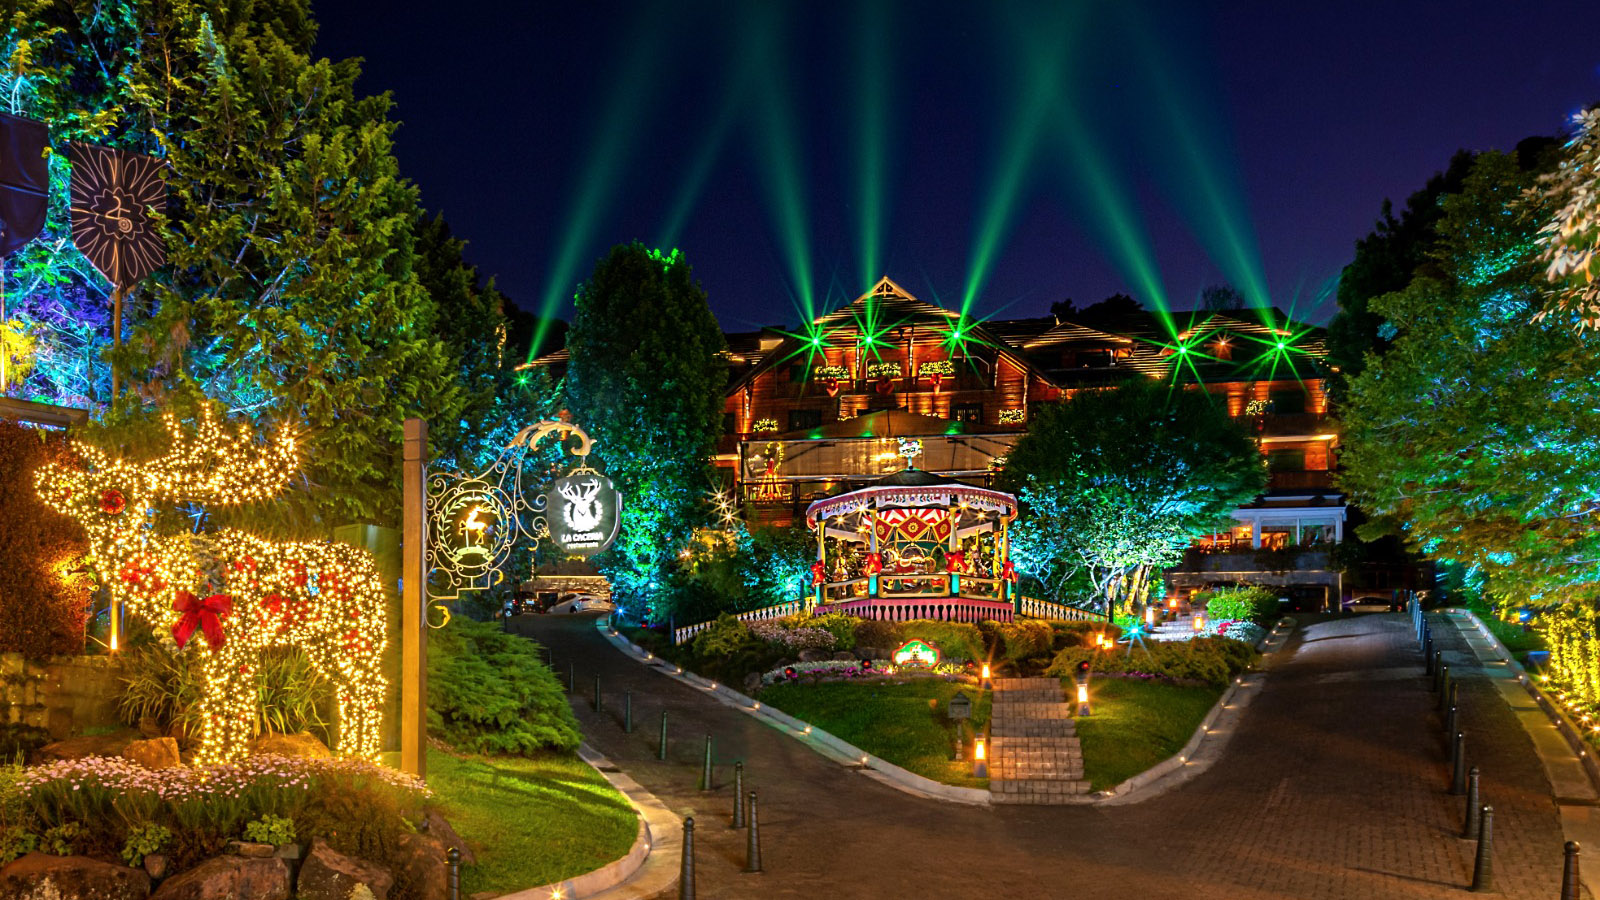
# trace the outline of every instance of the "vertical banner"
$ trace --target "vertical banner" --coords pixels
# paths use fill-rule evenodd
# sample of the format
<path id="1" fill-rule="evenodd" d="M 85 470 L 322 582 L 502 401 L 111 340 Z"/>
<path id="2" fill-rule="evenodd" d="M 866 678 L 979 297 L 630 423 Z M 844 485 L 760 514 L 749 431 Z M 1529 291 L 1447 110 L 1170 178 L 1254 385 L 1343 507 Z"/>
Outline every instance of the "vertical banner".
<path id="1" fill-rule="evenodd" d="M 153 157 L 72 141 L 68 149 L 72 169 L 70 183 L 72 232 L 75 246 L 118 290 L 130 287 L 165 263 L 165 245 L 151 218 L 151 213 L 165 213 L 167 188 L 163 177 L 164 163 Z"/>
<path id="2" fill-rule="evenodd" d="M 48 142 L 47 130 L 43 122 L 0 113 L 0 258 L 8 256 L 36 237 L 42 230 L 47 215 L 48 169 L 45 153 Z"/>

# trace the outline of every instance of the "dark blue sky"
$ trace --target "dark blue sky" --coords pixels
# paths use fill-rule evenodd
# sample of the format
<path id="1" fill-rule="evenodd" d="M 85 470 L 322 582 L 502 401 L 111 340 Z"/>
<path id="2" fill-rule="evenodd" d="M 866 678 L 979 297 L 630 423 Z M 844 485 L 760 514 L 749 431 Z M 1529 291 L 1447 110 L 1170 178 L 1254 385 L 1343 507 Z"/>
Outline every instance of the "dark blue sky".
<path id="1" fill-rule="evenodd" d="M 795 322 L 803 296 L 823 308 L 864 291 L 871 234 L 882 244 L 876 268 L 921 297 L 1004 317 L 1043 314 L 1052 301 L 1071 296 L 1082 305 L 1119 290 L 1187 309 L 1200 287 L 1224 281 L 1318 320 L 1332 311 L 1327 291 L 1388 196 L 1400 202 L 1458 149 L 1508 148 L 1528 135 L 1559 133 L 1572 111 L 1600 99 L 1600 3 L 1069 3 L 597 2 L 546 4 L 388 0 L 381 9 L 344 0 L 318 3 L 321 55 L 365 57 L 364 89 L 394 92 L 402 169 L 469 244 L 468 256 L 522 307 L 570 315 L 571 290 L 612 243 L 670 239 L 686 253 L 726 329 Z"/>

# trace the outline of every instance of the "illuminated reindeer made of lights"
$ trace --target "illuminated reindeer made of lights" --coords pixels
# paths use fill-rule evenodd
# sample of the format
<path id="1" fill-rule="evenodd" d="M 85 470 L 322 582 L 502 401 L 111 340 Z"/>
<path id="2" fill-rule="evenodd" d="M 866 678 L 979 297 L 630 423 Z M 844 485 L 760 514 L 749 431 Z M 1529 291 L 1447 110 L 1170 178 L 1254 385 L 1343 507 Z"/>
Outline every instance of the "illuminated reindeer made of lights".
<path id="1" fill-rule="evenodd" d="M 35 474 L 40 496 L 51 506 L 81 522 L 87 533 L 93 565 L 115 602 L 147 620 L 152 627 L 170 631 L 181 648 L 198 630 L 203 641 L 201 710 L 203 717 L 197 761 L 214 763 L 244 756 L 256 713 L 256 670 L 263 650 L 298 647 L 337 690 L 339 754 L 372 758 L 379 752 L 381 712 L 386 684 L 379 667 L 385 644 L 385 604 L 381 581 L 370 554 L 344 543 L 277 543 L 232 528 L 201 535 L 159 535 L 153 528 L 156 502 L 186 501 L 212 505 L 233 505 L 270 498 L 285 486 L 299 466 L 295 437 L 283 432 L 265 446 L 256 444 L 245 426 L 233 432 L 205 414 L 192 437 L 169 415 L 170 451 L 142 464 L 113 458 L 80 442 L 76 448 L 92 468 L 82 471 L 49 464 Z"/>

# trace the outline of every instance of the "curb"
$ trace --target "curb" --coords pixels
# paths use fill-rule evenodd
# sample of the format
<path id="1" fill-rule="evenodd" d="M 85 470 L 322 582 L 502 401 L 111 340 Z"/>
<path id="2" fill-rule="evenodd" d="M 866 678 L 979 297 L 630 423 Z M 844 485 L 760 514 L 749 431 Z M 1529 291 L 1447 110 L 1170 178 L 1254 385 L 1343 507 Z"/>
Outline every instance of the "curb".
<path id="1" fill-rule="evenodd" d="M 669 851 L 682 843 L 676 831 L 677 817 L 651 793 L 617 768 L 609 759 L 585 743 L 579 747 L 579 758 L 594 768 L 626 798 L 640 817 L 635 841 L 627 854 L 600 868 L 569 879 L 500 895 L 496 900 L 548 900 L 556 897 L 577 900 L 581 898 L 612 898 L 619 900 L 651 897 L 677 882 L 675 855 Z M 664 835 L 660 842 L 654 839 L 655 834 Z"/>
<path id="2" fill-rule="evenodd" d="M 596 626 L 606 640 L 623 652 L 655 671 L 706 692 L 725 705 L 750 715 L 767 725 L 786 734 L 825 758 L 847 768 L 856 769 L 875 780 L 914 796 L 969 805 L 990 805 L 992 795 L 986 790 L 947 785 L 916 774 L 871 754 L 825 731 L 763 704 L 722 684 L 704 678 L 661 659 L 634 644 L 610 627 L 609 619 L 596 619 Z"/>
<path id="3" fill-rule="evenodd" d="M 1256 687 L 1264 680 L 1264 672 L 1253 672 L 1235 678 L 1202 720 L 1188 742 L 1173 756 L 1084 802 L 1105 805 L 1119 805 L 1144 801 L 1209 769 L 1215 758 L 1197 758 L 1202 748 L 1209 746 L 1221 750 L 1233 733 L 1233 729 L 1218 729 L 1215 724 L 1225 711 L 1237 710 L 1240 715 L 1259 692 L 1252 690 L 1241 693 L 1241 689 Z M 1279 651 L 1297 626 L 1293 619 L 1283 618 L 1255 645 L 1267 657 Z M 1165 777 L 1181 770 L 1181 774 L 1164 784 L 1155 784 Z"/>
<path id="4" fill-rule="evenodd" d="M 1442 615 L 1468 620 L 1489 643 L 1497 656 L 1516 677 L 1518 682 L 1538 704 L 1556 727 L 1578 758 L 1596 791 L 1600 794 L 1600 762 L 1589 751 L 1590 747 L 1583 737 L 1579 726 L 1567 715 L 1558 702 L 1551 700 L 1522 666 L 1507 650 L 1503 644 L 1472 610 L 1452 607 L 1434 610 Z"/>

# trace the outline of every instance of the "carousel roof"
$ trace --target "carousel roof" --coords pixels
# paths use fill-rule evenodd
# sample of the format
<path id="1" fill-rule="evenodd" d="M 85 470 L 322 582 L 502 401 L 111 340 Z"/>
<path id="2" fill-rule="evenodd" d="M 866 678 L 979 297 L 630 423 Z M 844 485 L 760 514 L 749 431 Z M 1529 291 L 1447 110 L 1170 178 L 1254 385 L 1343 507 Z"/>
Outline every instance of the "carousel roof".
<path id="1" fill-rule="evenodd" d="M 908 468 L 873 481 L 864 487 L 817 500 L 808 506 L 806 514 L 808 525 L 814 525 L 820 519 L 849 514 L 871 508 L 944 508 L 962 506 L 1009 515 L 1016 514 L 1016 500 L 1014 495 L 996 490 L 980 487 L 914 468 Z"/>

